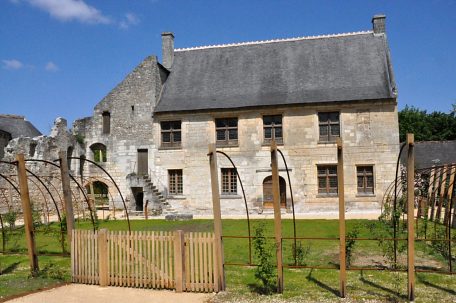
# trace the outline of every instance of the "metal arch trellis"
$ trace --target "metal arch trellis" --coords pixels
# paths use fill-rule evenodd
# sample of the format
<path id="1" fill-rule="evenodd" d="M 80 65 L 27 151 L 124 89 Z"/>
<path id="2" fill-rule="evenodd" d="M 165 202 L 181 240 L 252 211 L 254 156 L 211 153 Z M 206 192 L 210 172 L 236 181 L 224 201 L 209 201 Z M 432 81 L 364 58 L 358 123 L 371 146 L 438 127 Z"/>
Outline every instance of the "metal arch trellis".
<path id="1" fill-rule="evenodd" d="M 251 241 L 251 233 L 250 218 L 249 213 L 248 206 L 244 189 L 243 184 L 240 177 L 236 166 L 230 157 L 225 153 L 221 151 L 215 151 L 223 155 L 229 160 L 236 172 L 236 175 L 240 183 L 243 195 L 246 211 L 247 221 L 248 227 L 248 231 L 249 251 L 249 264 L 252 264 L 252 260 Z"/>
<path id="2" fill-rule="evenodd" d="M 74 181 L 83 194 L 86 201 L 88 205 L 88 207 L 90 211 L 91 219 L 94 232 L 96 229 L 96 227 L 93 215 L 93 211 L 91 207 L 87 197 L 82 187 L 81 186 L 74 177 L 70 174 L 69 173 L 70 178 Z M 25 162 L 40 162 L 49 164 L 60 169 L 60 166 L 50 161 L 38 159 L 25 159 Z"/>
<path id="3" fill-rule="evenodd" d="M 117 184 L 109 173 L 101 166 L 95 162 L 84 157 L 66 157 L 69 159 L 75 159 L 80 161 L 80 168 L 81 166 L 81 160 L 83 165 L 85 160 L 86 161 L 94 165 L 100 169 L 108 176 L 115 186 L 121 198 L 124 208 L 126 216 L 128 226 L 129 234 L 131 234 L 131 227 L 128 212 L 125 201 L 121 192 Z M 82 174 L 82 170 L 81 173 L 81 178 L 83 178 Z"/>

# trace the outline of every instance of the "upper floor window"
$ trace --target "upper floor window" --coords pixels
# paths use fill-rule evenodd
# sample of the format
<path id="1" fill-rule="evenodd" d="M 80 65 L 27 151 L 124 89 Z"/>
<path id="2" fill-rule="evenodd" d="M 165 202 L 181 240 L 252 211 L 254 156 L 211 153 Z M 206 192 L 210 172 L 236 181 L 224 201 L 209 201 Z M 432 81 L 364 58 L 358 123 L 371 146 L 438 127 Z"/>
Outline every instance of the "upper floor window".
<path id="1" fill-rule="evenodd" d="M 357 183 L 358 193 L 361 194 L 373 194 L 374 192 L 374 183 L 373 166 L 357 166 Z"/>
<path id="2" fill-rule="evenodd" d="M 264 143 L 269 143 L 274 140 L 278 143 L 283 143 L 282 121 L 282 115 L 270 115 L 266 116 L 263 116 L 264 139 Z"/>
<path id="3" fill-rule="evenodd" d="M 221 186 L 222 184 L 221 193 L 223 195 L 233 195 L 237 194 L 237 176 L 236 169 L 232 168 L 221 168 L 222 179 Z"/>
<path id="4" fill-rule="evenodd" d="M 102 133 L 105 134 L 109 134 L 110 132 L 110 113 L 107 111 L 106 111 L 102 113 Z"/>
<path id="5" fill-rule="evenodd" d="M 90 148 L 93 154 L 93 161 L 96 162 L 107 162 L 107 153 L 106 146 L 100 143 L 95 143 L 90 146 Z"/>
<path id="6" fill-rule="evenodd" d="M 162 147 L 180 147 L 181 145 L 181 121 L 164 121 L 162 122 L 161 123 L 161 143 Z"/>
<path id="7" fill-rule="evenodd" d="M 319 125 L 319 142 L 335 142 L 337 137 L 340 137 L 340 116 L 339 112 L 324 112 L 322 113 L 318 113 Z"/>
<path id="8" fill-rule="evenodd" d="M 174 169 L 172 170 L 168 170 L 168 176 L 169 194 L 176 195 L 182 195 L 183 193 L 183 174 L 182 169 Z"/>
<path id="9" fill-rule="evenodd" d="M 215 119 L 216 129 L 216 141 L 218 146 L 233 146 L 238 145 L 238 118 L 219 118 Z"/>
<path id="10" fill-rule="evenodd" d="M 326 195 L 335 195 L 338 193 L 337 170 L 337 165 L 317 165 L 318 179 L 318 193 Z"/>

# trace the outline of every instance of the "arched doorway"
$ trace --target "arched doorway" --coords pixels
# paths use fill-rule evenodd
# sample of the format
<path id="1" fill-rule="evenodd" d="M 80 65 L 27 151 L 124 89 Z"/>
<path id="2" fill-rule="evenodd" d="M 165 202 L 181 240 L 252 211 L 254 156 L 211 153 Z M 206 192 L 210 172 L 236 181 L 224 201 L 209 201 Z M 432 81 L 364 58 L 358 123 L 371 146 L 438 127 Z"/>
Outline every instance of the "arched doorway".
<path id="1" fill-rule="evenodd" d="M 143 188 L 141 187 L 133 187 L 131 188 L 133 196 L 135 200 L 135 210 L 138 211 L 143 211 L 144 199 L 144 195 Z"/>
<path id="2" fill-rule="evenodd" d="M 267 176 L 263 181 L 263 208 L 273 208 L 273 195 L 272 176 Z M 279 182 L 280 202 L 281 208 L 286 208 L 286 184 L 285 179 L 279 176 Z"/>
<path id="3" fill-rule="evenodd" d="M 92 181 L 87 184 L 86 186 L 86 190 L 89 195 L 89 197 L 95 207 L 102 207 L 109 206 L 109 200 L 108 195 L 109 189 L 108 185 L 103 182 L 96 180 L 97 181 Z"/>

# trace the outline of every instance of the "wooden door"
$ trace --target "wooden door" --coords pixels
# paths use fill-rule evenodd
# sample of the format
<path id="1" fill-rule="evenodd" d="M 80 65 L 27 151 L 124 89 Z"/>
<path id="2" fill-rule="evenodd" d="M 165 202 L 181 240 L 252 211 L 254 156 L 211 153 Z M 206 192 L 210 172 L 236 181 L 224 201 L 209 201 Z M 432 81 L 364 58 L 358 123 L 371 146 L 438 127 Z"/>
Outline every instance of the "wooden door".
<path id="1" fill-rule="evenodd" d="M 147 175 L 148 173 L 148 150 L 146 149 L 138 149 L 137 166 L 137 174 L 140 175 Z"/>
<path id="2" fill-rule="evenodd" d="M 264 179 L 263 184 L 263 208 L 273 208 L 273 197 L 272 180 L 272 176 L 269 176 Z M 286 184 L 285 180 L 281 177 L 279 175 L 280 202 L 281 208 L 286 208 Z"/>

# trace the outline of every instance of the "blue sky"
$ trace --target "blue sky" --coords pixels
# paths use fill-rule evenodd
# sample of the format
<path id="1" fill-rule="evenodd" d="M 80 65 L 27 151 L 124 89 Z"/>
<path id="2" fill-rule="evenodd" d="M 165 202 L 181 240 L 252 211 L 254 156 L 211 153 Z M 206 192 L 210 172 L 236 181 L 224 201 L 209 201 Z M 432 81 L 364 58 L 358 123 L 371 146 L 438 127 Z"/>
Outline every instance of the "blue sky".
<path id="1" fill-rule="evenodd" d="M 175 35 L 175 46 L 179 48 L 203 45 L 359 31 L 371 29 L 371 19 L 374 14 L 383 13 L 387 15 L 387 31 L 399 93 L 399 109 L 407 104 L 431 111 L 449 112 L 456 100 L 456 1 L 257 1 L 235 0 L 226 1 L 116 0 L 0 0 L 0 113 L 24 115 L 44 133 L 48 134 L 55 118 L 59 116 L 65 117 L 71 125 L 74 119 L 91 115 L 94 106 L 139 63 L 147 56 L 153 54 L 161 57 L 161 31 L 172 31 Z"/>

